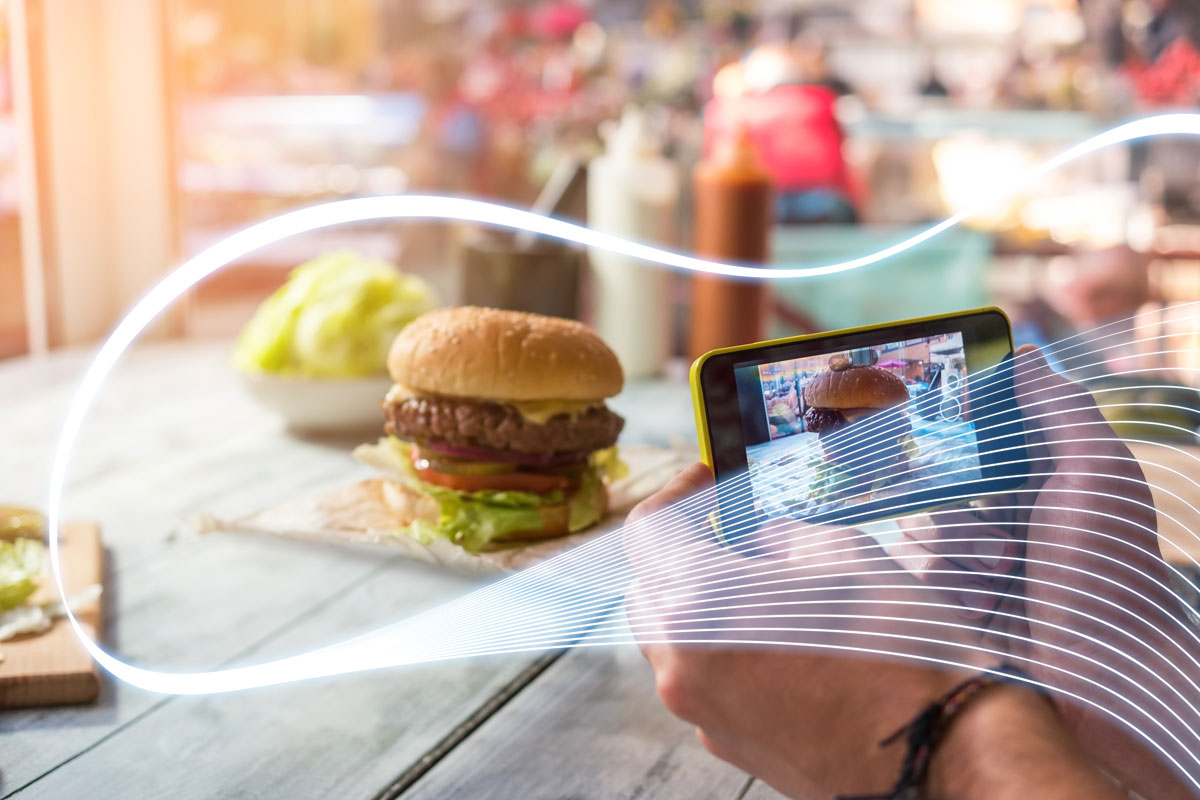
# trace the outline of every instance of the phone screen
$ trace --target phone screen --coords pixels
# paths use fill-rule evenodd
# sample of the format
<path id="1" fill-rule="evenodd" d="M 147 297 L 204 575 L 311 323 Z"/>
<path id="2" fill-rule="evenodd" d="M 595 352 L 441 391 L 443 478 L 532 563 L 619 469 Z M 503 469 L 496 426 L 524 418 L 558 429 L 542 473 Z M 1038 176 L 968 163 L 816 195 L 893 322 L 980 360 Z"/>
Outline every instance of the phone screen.
<path id="1" fill-rule="evenodd" d="M 760 514 L 811 517 L 870 502 L 982 478 L 977 437 L 972 417 L 963 332 L 952 332 L 735 368 L 747 463 L 757 510 Z M 810 385 L 825 392 L 809 391 Z"/>
<path id="2" fill-rule="evenodd" d="M 1023 429 L 1012 386 L 1012 349 L 1007 320 L 999 312 L 985 311 L 927 321 L 909 321 L 890 327 L 781 340 L 721 353 L 700 363 L 699 377 L 722 517 L 737 523 L 781 516 L 814 520 L 861 521 L 900 514 L 985 493 L 1015 488 L 1026 473 Z"/>

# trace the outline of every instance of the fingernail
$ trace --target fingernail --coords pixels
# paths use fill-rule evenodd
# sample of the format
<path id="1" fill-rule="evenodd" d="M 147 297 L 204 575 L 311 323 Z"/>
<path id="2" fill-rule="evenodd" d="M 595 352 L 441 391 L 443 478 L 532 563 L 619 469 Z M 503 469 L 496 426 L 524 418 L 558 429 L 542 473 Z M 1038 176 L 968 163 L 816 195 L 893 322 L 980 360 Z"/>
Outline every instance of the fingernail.
<path id="1" fill-rule="evenodd" d="M 992 570 L 996 569 L 1002 561 L 1007 549 L 1007 543 L 999 540 L 981 542 L 977 544 L 977 551 L 976 558 L 985 569 Z"/>

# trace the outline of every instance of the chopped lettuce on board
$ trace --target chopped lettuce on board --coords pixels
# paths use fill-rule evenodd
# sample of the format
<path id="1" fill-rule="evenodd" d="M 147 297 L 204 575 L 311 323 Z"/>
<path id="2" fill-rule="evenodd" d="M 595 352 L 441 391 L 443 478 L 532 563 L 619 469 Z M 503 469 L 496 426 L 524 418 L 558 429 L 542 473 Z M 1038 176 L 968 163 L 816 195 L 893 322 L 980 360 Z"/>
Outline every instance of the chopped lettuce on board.
<path id="1" fill-rule="evenodd" d="M 39 540 L 19 538 L 11 541 L 0 541 L 0 611 L 7 611 L 23 604 L 36 590 L 48 572 L 48 556 L 45 545 Z"/>
<path id="2" fill-rule="evenodd" d="M 426 545 L 438 538 L 450 540 L 469 552 L 481 552 L 495 539 L 510 533 L 535 529 L 541 526 L 541 506 L 567 503 L 569 532 L 576 532 L 598 522 L 604 513 L 604 476 L 621 476 L 628 471 L 626 465 L 618 459 L 615 447 L 593 454 L 580 488 L 568 495 L 560 491 L 543 494 L 518 491 L 499 491 L 489 490 L 462 492 L 420 481 L 409 457 L 411 444 L 389 435 L 373 445 L 359 445 L 354 455 L 368 465 L 387 470 L 415 489 L 433 497 L 439 504 L 440 512 L 436 523 L 420 519 L 399 533 L 411 536 Z"/>
<path id="3" fill-rule="evenodd" d="M 12 539 L 0 539 L 0 642 L 22 635 L 39 634 L 49 630 L 55 620 L 65 615 L 68 607 L 77 610 L 95 602 L 102 591 L 98 584 L 87 587 L 71 597 L 64 603 L 57 599 L 39 603 L 29 602 L 39 587 L 50 580 L 51 572 L 48 548 L 40 539 L 19 536 Z M 41 515 L 25 511 L 29 519 Z M 6 507 L 0 511 L 14 511 Z"/>
<path id="4" fill-rule="evenodd" d="M 420 278 L 402 273 L 387 262 L 350 252 L 327 253 L 294 269 L 285 284 L 265 300 L 240 334 L 232 355 L 234 365 L 241 371 L 324 378 L 365 376 L 385 373 L 387 352 L 396 334 L 418 316 L 436 306 L 435 290 Z"/>

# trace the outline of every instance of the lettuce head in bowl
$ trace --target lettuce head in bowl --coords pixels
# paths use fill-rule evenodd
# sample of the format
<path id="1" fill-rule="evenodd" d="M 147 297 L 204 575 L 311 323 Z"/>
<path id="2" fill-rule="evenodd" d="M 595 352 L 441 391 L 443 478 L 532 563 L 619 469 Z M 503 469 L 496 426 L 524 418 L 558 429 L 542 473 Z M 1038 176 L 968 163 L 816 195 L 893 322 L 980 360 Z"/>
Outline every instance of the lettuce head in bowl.
<path id="1" fill-rule="evenodd" d="M 420 278 L 404 274 L 385 261 L 349 252 L 327 253 L 294 269 L 285 283 L 261 304 L 238 338 L 231 359 L 253 397 L 283 416 L 292 428 L 309 431 L 355 430 L 379 424 L 379 401 L 390 386 L 386 365 L 388 350 L 395 336 L 412 320 L 436 306 L 435 290 Z"/>

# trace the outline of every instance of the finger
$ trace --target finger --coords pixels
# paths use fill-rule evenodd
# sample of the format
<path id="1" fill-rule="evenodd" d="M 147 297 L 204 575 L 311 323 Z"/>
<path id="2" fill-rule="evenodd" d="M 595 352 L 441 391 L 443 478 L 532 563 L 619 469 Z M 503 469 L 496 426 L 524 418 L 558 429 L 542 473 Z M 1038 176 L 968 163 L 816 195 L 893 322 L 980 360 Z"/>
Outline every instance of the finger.
<path id="1" fill-rule="evenodd" d="M 763 521 L 756 532 L 754 555 L 779 560 L 797 562 L 818 557 L 825 551 L 841 547 L 850 547 L 867 535 L 853 529 L 810 523 L 786 517 L 779 517 Z"/>
<path id="2" fill-rule="evenodd" d="M 774 518 L 763 523 L 758 532 L 762 553 L 778 560 L 786 560 L 794 566 L 809 570 L 861 560 L 882 557 L 886 555 L 873 536 L 854 527 L 807 523 L 787 518 Z"/>
<path id="3" fill-rule="evenodd" d="M 912 538 L 907 531 L 900 539 L 890 544 L 886 550 L 894 561 L 924 584 L 936 590 L 942 601 L 955 610 L 964 619 L 973 622 L 983 620 L 996 606 L 999 601 L 999 578 L 987 572 L 966 568 L 963 563 L 953 561 L 931 551 L 928 542 Z"/>
<path id="4" fill-rule="evenodd" d="M 1001 599 L 987 625 L 988 629 L 1000 635 L 991 640 L 996 644 L 1011 651 L 1021 651 L 1024 645 L 1019 637 L 1030 637 L 1029 623 L 1026 617 L 1025 601 L 1023 597 L 1009 590 Z"/>
<path id="5" fill-rule="evenodd" d="M 930 577 L 926 571 L 938 568 L 941 557 L 932 552 L 925 541 L 913 538 L 909 533 L 903 533 L 900 537 L 887 545 L 885 549 L 890 558 L 903 568 L 924 582 L 931 583 Z"/>
<path id="6" fill-rule="evenodd" d="M 661 656 L 662 644 L 666 639 L 665 628 L 661 616 L 655 612 L 655 605 L 647 597 L 644 583 L 636 579 L 630 584 L 625 597 L 625 611 L 626 621 L 644 657 L 654 666 Z"/>
<path id="7" fill-rule="evenodd" d="M 711 530 L 703 510 L 709 506 L 706 502 L 695 503 L 695 495 L 713 487 L 712 473 L 705 464 L 698 462 L 691 465 L 677 476 L 662 490 L 638 504 L 630 513 L 622 530 L 622 541 L 626 555 L 637 573 L 655 573 L 691 549 L 694 544 L 712 541 Z"/>
<path id="8" fill-rule="evenodd" d="M 982 522 L 989 525 L 1002 526 L 1011 525 L 1016 516 L 1013 506 L 1018 503 L 1017 493 L 1004 493 L 1006 494 L 986 495 L 972 500 L 969 507 L 971 511 Z"/>
<path id="9" fill-rule="evenodd" d="M 901 537 L 888 545 L 887 550 L 890 557 L 911 571 L 935 570 L 956 572 L 986 581 L 1001 580 L 1020 568 L 1020 542 L 1001 537 L 955 534 L 960 538 L 978 538 L 983 541 L 951 541 L 945 541 L 935 537 L 929 538 L 922 532 L 905 531 Z M 922 577 L 927 582 L 943 581 L 947 579 L 936 573 Z"/>
<path id="10" fill-rule="evenodd" d="M 953 567 L 984 574 L 1002 575 L 1011 573 L 1019 567 L 1022 547 L 1012 528 L 993 525 L 983 521 L 976 512 L 957 509 L 950 509 L 915 515 L 900 521 L 901 528 L 911 540 L 922 543 L 931 554 L 942 557 Z"/>
<path id="11" fill-rule="evenodd" d="M 874 535 L 851 527 L 819 526 L 807 526 L 805 534 L 798 538 L 787 555 L 787 563 L 793 567 L 796 579 L 801 580 L 808 591 L 819 591 L 825 589 L 841 593 L 862 582 L 881 584 L 892 589 L 910 585 L 904 571 L 927 568 L 924 564 L 898 565 L 887 548 L 880 544 Z"/>
<path id="12" fill-rule="evenodd" d="M 687 467 L 661 490 L 637 504 L 630 512 L 626 519 L 627 523 L 639 520 L 706 490 L 711 489 L 714 485 L 714 478 L 709 467 L 701 462 L 695 462 Z"/>
<path id="13" fill-rule="evenodd" d="M 687 505 L 696 491 L 713 486 L 711 472 L 701 463 L 687 469 L 662 491 L 644 503 L 640 513 L 633 513 L 621 533 L 625 552 L 633 573 L 633 590 L 627 596 L 627 611 L 632 629 L 643 640 L 665 641 L 670 638 L 671 629 L 681 627 L 680 622 L 702 612 L 702 598 L 707 578 L 711 573 L 724 571 L 728 560 L 741 561 L 723 552 L 716 544 L 707 520 L 699 519 L 688 513 Z"/>
<path id="14" fill-rule="evenodd" d="M 1091 553 L 1096 548 L 1111 549 L 1095 537 L 1096 532 L 1135 545 L 1142 553 L 1121 553 L 1122 560 L 1132 557 L 1137 569 L 1161 576 L 1163 568 L 1157 550 L 1155 502 L 1140 465 L 1123 441 L 1118 439 L 1085 389 L 1053 373 L 1040 351 L 1023 360 L 1024 368 L 1035 382 L 1044 377 L 1045 389 L 1034 389 L 1021 401 L 1028 419 L 1029 413 L 1045 416 L 1027 422 L 1040 428 L 1049 456 L 1048 462 L 1033 465 L 1035 470 L 1052 474 L 1044 482 L 1045 493 L 1032 502 L 1037 508 L 1030 514 L 1030 555 L 1052 565 L 1059 562 L 1067 567 L 1107 572 L 1102 553 Z M 1042 553 L 1042 543 L 1072 546 L 1072 551 L 1053 550 Z M 1051 568 L 1031 565 L 1033 572 Z"/>
<path id="15" fill-rule="evenodd" d="M 1004 563 L 1019 555 L 1011 528 L 990 524 L 974 511 L 960 510 L 946 510 L 914 515 L 898 521 L 901 528 L 909 539 L 923 544 L 932 555 L 968 561 L 980 558 L 980 563 L 971 566 L 986 571 L 1007 571 Z"/>
<path id="16" fill-rule="evenodd" d="M 1083 386 L 1068 379 L 1054 370 L 1038 348 L 1023 347 L 1017 352 L 1021 356 L 1016 365 L 1015 393 L 1028 429 L 1040 433 L 1052 457 L 1058 458 L 1094 454 L 1098 452 L 1095 440 L 1119 442 L 1088 391 Z"/>

